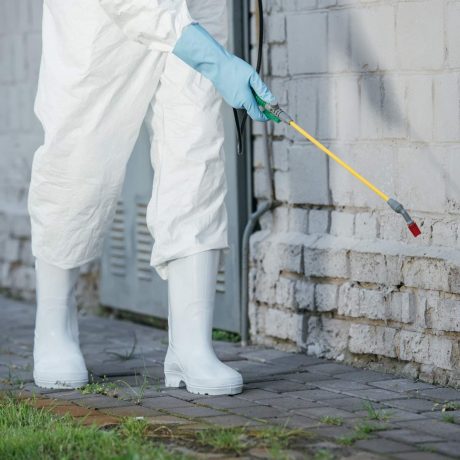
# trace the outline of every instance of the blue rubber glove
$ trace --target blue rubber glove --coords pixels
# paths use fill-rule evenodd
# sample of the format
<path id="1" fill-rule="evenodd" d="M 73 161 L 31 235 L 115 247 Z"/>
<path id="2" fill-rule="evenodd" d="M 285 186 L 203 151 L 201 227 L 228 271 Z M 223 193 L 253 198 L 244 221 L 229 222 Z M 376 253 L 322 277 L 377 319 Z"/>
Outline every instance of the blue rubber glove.
<path id="1" fill-rule="evenodd" d="M 260 111 L 252 90 L 265 101 L 271 104 L 276 104 L 276 99 L 261 79 L 254 68 L 245 61 L 230 53 L 223 47 L 199 24 L 193 23 L 185 27 L 173 50 L 175 55 L 211 81 L 227 103 L 237 109 L 244 108 L 252 119 L 258 121 L 266 121 L 269 119 Z"/>

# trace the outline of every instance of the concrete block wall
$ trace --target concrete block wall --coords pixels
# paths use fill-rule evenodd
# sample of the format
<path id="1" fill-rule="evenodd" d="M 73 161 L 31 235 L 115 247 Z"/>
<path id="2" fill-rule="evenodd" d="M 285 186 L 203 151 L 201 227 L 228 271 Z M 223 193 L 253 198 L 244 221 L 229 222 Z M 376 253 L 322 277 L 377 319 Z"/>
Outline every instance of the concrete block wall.
<path id="1" fill-rule="evenodd" d="M 27 197 L 33 154 L 42 142 L 43 134 L 40 124 L 36 118 L 33 111 L 41 54 L 41 34 L 42 0 L 0 0 L 0 291 L 22 299 L 33 300 L 35 296 L 35 286 L 34 259 L 31 254 L 30 241 L 30 223 L 27 211 Z M 82 267 L 82 281 L 79 287 L 79 297 L 81 305 L 94 305 L 96 301 L 98 263 Z"/>
<path id="2" fill-rule="evenodd" d="M 391 370 L 430 381 L 455 385 L 460 383 L 460 184 L 460 0 L 265 0 L 266 35 L 264 73 L 280 102 L 300 124 L 391 196 L 402 202 L 421 226 L 423 235 L 415 240 L 406 229 L 403 219 L 353 177 L 285 125 L 270 126 L 275 194 L 280 206 L 262 219 L 260 230 L 253 235 L 251 249 L 252 258 L 250 320 L 252 341 Z M 261 125 L 254 125 L 256 195 L 260 204 L 267 200 Z"/>

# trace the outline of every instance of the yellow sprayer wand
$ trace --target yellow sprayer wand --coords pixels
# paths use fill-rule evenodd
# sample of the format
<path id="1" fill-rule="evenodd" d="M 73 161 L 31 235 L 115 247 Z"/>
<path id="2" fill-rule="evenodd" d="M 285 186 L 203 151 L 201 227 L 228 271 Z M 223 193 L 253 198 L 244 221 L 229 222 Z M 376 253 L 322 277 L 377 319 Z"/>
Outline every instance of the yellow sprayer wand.
<path id="1" fill-rule="evenodd" d="M 277 105 L 271 105 L 262 100 L 259 96 L 255 95 L 257 101 L 262 111 L 268 118 L 277 123 L 284 122 L 293 128 L 323 152 L 335 161 L 376 194 L 388 204 L 393 211 L 402 215 L 405 220 L 408 227 L 415 238 L 422 233 L 418 226 L 413 220 L 408 213 L 400 203 L 394 199 L 389 197 L 373 184 L 356 171 L 339 157 L 327 148 L 305 130 L 298 125 L 292 118 Z"/>

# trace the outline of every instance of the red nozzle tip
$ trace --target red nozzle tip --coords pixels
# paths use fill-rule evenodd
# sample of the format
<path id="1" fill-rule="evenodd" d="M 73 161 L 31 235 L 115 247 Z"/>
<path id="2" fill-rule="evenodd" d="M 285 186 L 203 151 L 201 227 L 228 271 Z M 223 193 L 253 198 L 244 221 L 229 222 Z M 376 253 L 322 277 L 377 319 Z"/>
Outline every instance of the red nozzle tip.
<path id="1" fill-rule="evenodd" d="M 412 222 L 412 223 L 408 225 L 409 230 L 410 230 L 414 237 L 418 237 L 421 233 L 421 231 L 417 224 L 414 222 Z"/>

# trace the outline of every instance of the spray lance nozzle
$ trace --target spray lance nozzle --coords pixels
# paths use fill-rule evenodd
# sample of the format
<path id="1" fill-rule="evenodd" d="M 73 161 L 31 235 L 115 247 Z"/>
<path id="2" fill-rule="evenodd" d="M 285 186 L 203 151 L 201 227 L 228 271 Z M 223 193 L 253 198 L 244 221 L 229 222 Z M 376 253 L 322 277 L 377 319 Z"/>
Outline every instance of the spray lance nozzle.
<path id="1" fill-rule="evenodd" d="M 278 104 L 272 105 L 263 100 L 253 91 L 255 97 L 261 111 L 271 120 L 277 123 L 284 122 L 289 125 L 324 153 L 326 154 L 341 166 L 349 172 L 362 183 L 379 196 L 383 200 L 397 213 L 402 215 L 405 220 L 410 231 L 414 237 L 418 237 L 421 233 L 420 229 L 410 216 L 403 206 L 399 202 L 392 198 L 390 198 L 383 192 L 335 154 L 302 128 L 285 112 L 280 108 Z"/>
<path id="2" fill-rule="evenodd" d="M 421 230 L 405 209 L 399 202 L 392 198 L 391 198 L 386 202 L 395 212 L 402 215 L 406 222 L 409 229 L 415 238 L 421 234 Z"/>

